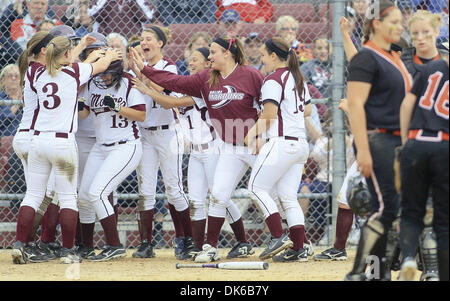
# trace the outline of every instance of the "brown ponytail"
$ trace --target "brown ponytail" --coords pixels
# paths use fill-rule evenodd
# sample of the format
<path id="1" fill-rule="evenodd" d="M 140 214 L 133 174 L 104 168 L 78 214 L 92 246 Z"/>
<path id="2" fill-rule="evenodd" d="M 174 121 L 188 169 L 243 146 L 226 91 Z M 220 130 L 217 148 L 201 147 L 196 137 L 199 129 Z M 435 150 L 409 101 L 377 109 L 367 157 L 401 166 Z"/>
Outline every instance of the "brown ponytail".
<path id="1" fill-rule="evenodd" d="M 60 59 L 70 48 L 71 44 L 68 38 L 64 36 L 58 36 L 50 41 L 46 48 L 46 68 L 51 77 L 56 76 L 57 71 L 61 68 L 62 64 L 60 63 Z"/>
<path id="2" fill-rule="evenodd" d="M 46 37 L 49 33 L 48 31 L 40 31 L 33 35 L 27 44 L 27 48 L 21 53 L 17 61 L 17 64 L 19 68 L 20 76 L 20 84 L 22 87 L 26 71 L 31 60 L 36 59 L 39 55 L 41 49 L 35 49 L 40 43 L 43 48 L 48 45 L 42 42 Z"/>
<path id="3" fill-rule="evenodd" d="M 290 71 L 294 78 L 298 94 L 301 98 L 304 88 L 304 78 L 300 70 L 300 67 L 297 55 L 295 49 L 290 48 L 289 44 L 281 37 L 275 37 L 271 39 L 271 40 L 274 45 L 279 49 L 285 53 L 288 53 L 287 58 L 283 58 L 275 52 L 280 60 L 287 60 L 288 70 Z M 268 48 L 266 43 L 266 49 L 270 55 L 273 51 Z"/>
<path id="4" fill-rule="evenodd" d="M 374 34 L 374 29 L 372 25 L 373 21 L 376 19 L 383 21 L 384 18 L 389 15 L 389 11 L 387 10 L 392 7 L 396 8 L 396 6 L 392 1 L 388 0 L 378 0 L 380 1 L 375 1 L 374 5 L 379 5 L 379 15 L 377 16 L 369 16 L 368 17 L 367 12 L 365 18 L 364 16 L 363 31 L 363 44 L 364 44 L 370 40 L 370 37 L 373 32 Z"/>
<path id="5" fill-rule="evenodd" d="M 235 47 L 235 54 L 232 54 L 234 60 L 238 65 L 242 66 L 247 64 L 247 61 L 244 48 L 242 41 L 238 38 L 234 38 L 234 40 L 231 44 L 231 47 Z M 220 75 L 220 71 L 211 69 L 211 75 L 209 81 L 209 83 L 210 87 L 217 83 L 219 79 Z M 230 43 L 231 37 L 224 36 L 219 38 L 224 41 L 227 45 Z M 223 47 L 224 46 L 219 44 L 224 50 L 223 52 L 227 51 L 227 49 Z M 217 41 L 218 37 L 215 41 Z"/>

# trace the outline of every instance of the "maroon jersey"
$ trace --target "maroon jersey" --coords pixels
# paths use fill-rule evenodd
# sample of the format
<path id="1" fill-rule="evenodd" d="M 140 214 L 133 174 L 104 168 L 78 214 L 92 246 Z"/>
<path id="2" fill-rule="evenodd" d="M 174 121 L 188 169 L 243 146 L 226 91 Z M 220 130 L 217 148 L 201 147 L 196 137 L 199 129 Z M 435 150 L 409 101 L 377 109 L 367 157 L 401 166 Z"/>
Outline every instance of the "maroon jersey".
<path id="1" fill-rule="evenodd" d="M 264 76 L 257 69 L 247 66 L 238 66 L 225 78 L 220 76 L 217 84 L 210 86 L 208 82 L 211 70 L 205 70 L 190 76 L 181 76 L 169 72 L 148 67 L 145 67 L 141 72 L 157 84 L 169 90 L 193 96 L 201 99 L 196 101 L 200 108 L 207 106 L 211 121 L 215 129 L 221 137 L 223 141 L 237 145 L 242 145 L 245 137 L 248 131 L 255 123 L 258 117 L 257 113 L 260 106 L 261 87 L 263 82 Z"/>

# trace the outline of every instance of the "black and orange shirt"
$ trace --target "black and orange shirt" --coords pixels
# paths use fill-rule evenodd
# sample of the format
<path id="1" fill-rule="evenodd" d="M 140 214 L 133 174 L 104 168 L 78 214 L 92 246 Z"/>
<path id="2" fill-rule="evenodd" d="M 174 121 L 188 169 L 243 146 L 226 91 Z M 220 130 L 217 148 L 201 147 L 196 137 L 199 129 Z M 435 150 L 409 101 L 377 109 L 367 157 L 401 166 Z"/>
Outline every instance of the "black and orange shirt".
<path id="1" fill-rule="evenodd" d="M 400 112 L 400 106 L 406 93 L 410 91 L 412 84 L 412 79 L 397 53 L 379 48 L 372 41 L 368 41 L 363 47 L 351 60 L 348 69 L 349 74 L 348 81 L 371 83 L 371 89 L 367 100 L 365 104 L 365 109 L 367 125 L 367 129 L 373 129 L 380 128 L 388 130 L 398 130 L 400 126 L 399 116 Z"/>
<path id="2" fill-rule="evenodd" d="M 414 110 L 409 129 L 420 129 L 432 132 L 442 131 L 449 134 L 449 71 L 448 66 L 444 60 L 437 60 L 439 61 L 429 63 L 423 66 L 416 81 L 414 83 L 411 93 L 417 96 L 416 104 Z"/>

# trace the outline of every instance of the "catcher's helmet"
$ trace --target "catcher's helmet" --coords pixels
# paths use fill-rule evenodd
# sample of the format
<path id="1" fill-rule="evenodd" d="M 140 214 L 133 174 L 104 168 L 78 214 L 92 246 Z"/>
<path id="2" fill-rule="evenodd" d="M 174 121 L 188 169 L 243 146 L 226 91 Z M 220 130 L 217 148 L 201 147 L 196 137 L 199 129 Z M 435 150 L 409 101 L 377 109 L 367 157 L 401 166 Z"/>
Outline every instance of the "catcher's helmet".
<path id="1" fill-rule="evenodd" d="M 107 89 L 119 83 L 120 79 L 121 81 L 124 66 L 122 60 L 117 60 L 113 62 L 112 62 L 107 69 L 103 72 L 96 75 L 92 80 L 97 87 L 103 89 Z M 112 74 L 113 76 L 112 81 L 109 83 L 105 83 L 101 76 L 108 75 L 108 74 Z"/>
<path id="2" fill-rule="evenodd" d="M 347 201 L 350 208 L 355 214 L 361 217 L 364 217 L 371 213 L 372 210 L 371 205 L 371 195 L 365 182 L 363 177 L 359 173 L 351 178 L 348 183 L 347 192 Z"/>

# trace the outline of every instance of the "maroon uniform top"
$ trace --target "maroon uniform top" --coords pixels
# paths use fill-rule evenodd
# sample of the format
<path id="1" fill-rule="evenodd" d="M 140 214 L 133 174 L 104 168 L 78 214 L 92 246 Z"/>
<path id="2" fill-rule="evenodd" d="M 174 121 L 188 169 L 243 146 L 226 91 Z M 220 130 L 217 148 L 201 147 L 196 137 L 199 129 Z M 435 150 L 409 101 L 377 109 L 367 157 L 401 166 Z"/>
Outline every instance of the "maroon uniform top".
<path id="1" fill-rule="evenodd" d="M 169 90 L 200 98 L 203 100 L 197 100 L 197 105 L 201 108 L 206 106 L 209 112 L 211 121 L 215 129 L 221 137 L 223 141 L 237 145 L 242 145 L 245 137 L 248 131 L 255 123 L 258 117 L 257 113 L 260 106 L 261 87 L 263 82 L 264 77 L 261 72 L 254 68 L 249 66 L 238 66 L 225 78 L 220 76 L 217 84 L 210 86 L 208 82 L 211 70 L 205 70 L 190 76 L 182 76 L 149 67 L 145 67 L 141 72 L 157 84 Z"/>

